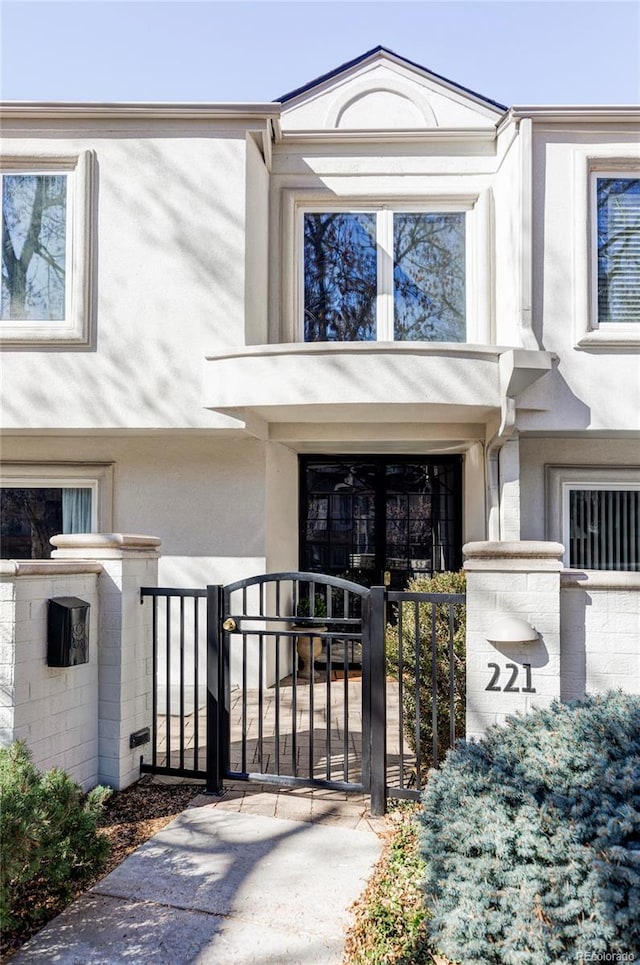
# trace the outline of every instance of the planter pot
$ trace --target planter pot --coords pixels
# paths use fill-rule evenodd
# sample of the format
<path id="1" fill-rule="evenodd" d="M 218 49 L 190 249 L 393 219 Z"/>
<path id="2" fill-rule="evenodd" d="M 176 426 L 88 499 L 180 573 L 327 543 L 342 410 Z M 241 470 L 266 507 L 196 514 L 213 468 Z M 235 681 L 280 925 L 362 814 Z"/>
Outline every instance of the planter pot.
<path id="1" fill-rule="evenodd" d="M 302 667 L 298 672 L 298 677 L 303 679 L 316 680 L 322 679 L 322 675 L 314 670 L 314 660 L 319 656 L 322 651 L 322 638 L 314 635 L 315 633 L 327 631 L 327 627 L 323 626 L 316 626 L 312 628 L 303 627 L 299 625 L 294 625 L 293 629 L 306 631 L 297 638 L 297 652 L 302 662 Z"/>

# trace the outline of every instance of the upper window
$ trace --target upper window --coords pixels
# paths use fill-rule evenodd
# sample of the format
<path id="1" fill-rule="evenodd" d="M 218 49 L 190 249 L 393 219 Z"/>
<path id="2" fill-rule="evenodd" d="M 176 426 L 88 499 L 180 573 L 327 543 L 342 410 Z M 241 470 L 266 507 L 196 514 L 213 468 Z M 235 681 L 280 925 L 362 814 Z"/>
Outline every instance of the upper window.
<path id="1" fill-rule="evenodd" d="M 597 317 L 599 325 L 622 325 L 640 322 L 640 178 L 608 176 L 597 175 L 596 180 L 597 229 Z"/>
<path id="2" fill-rule="evenodd" d="M 447 342 L 467 341 L 466 211 L 442 211 L 392 210 L 386 207 L 354 211 L 303 210 L 303 336 L 305 341 L 374 341 L 413 340 Z"/>
<path id="3" fill-rule="evenodd" d="M 90 259 L 90 153 L 85 152 L 71 156 L 43 158 L 3 157 L 0 162 L 0 184 L 2 203 L 2 279 L 0 301 L 0 336 L 4 342 L 14 346 L 53 341 L 64 344 L 87 344 L 90 337 L 89 265 Z"/>
<path id="4" fill-rule="evenodd" d="M 2 282 L 0 312 L 1 320 L 32 321 L 58 321 L 65 318 L 65 307 L 68 299 L 66 291 L 67 241 L 67 174 L 2 174 Z"/>

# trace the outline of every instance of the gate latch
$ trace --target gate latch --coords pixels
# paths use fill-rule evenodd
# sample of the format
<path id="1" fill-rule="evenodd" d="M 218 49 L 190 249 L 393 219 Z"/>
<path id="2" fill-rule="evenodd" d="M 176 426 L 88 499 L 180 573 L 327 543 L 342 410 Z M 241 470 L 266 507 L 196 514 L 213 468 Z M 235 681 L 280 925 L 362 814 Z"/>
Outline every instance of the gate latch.
<path id="1" fill-rule="evenodd" d="M 385 588 L 386 587 L 390 586 L 391 580 L 391 573 L 389 570 L 385 570 L 383 576 L 383 580 Z"/>
<path id="2" fill-rule="evenodd" d="M 228 632 L 232 632 L 236 630 L 237 627 L 236 622 L 233 618 L 229 617 L 223 623 L 223 629 Z"/>

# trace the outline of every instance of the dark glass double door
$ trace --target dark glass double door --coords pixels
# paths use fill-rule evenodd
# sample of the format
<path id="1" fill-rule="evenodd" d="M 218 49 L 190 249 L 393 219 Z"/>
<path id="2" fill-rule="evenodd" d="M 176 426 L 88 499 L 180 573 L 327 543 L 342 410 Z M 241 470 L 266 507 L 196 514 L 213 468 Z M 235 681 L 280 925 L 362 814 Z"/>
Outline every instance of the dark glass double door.
<path id="1" fill-rule="evenodd" d="M 460 569 L 461 561 L 461 493 L 462 461 L 460 456 L 416 457 L 363 456 L 300 456 L 300 565 L 302 570 L 343 577 L 368 586 L 386 583 L 393 589 L 404 589 L 408 579 L 415 575 Z"/>

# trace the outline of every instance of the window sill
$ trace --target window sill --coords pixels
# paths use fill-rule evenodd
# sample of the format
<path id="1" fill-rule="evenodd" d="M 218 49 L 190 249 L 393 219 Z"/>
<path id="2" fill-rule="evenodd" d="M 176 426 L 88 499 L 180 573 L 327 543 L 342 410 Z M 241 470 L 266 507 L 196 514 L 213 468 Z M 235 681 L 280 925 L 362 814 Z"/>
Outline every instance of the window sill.
<path id="1" fill-rule="evenodd" d="M 587 332 L 579 338 L 575 345 L 576 349 L 639 348 L 640 346 L 640 324 L 623 328 L 618 327 L 611 331 L 600 329 Z"/>
<path id="2" fill-rule="evenodd" d="M 0 349 L 37 348 L 49 349 L 57 347 L 85 347 L 91 344 L 89 328 L 79 322 L 75 324 L 66 322 L 55 323 L 39 322 L 0 322 Z"/>
<path id="3" fill-rule="evenodd" d="M 283 355 L 311 356 L 326 355 L 344 356 L 350 354 L 365 355 L 396 355 L 447 356 L 498 357 L 510 347 L 458 342 L 392 341 L 333 341 L 329 342 L 300 342 L 274 343 L 232 347 L 206 357 L 208 361 L 237 358 L 268 357 Z"/>

